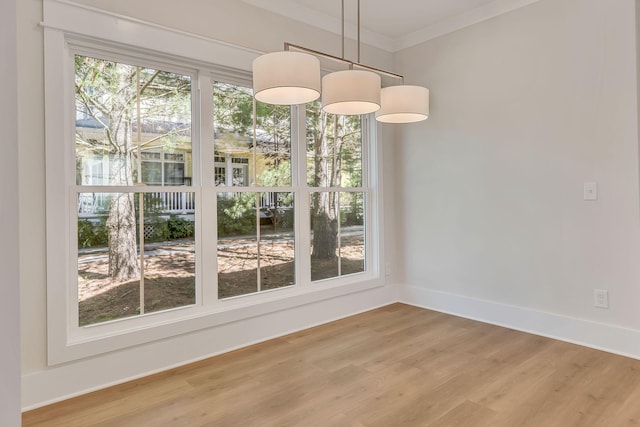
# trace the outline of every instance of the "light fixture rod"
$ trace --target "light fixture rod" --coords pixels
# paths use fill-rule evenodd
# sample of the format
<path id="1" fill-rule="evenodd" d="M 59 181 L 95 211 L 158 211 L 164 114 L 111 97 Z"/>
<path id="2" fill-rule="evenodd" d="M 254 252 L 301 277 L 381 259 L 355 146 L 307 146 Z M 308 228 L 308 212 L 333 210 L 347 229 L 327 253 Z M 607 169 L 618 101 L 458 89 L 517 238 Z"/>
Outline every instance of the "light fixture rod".
<path id="1" fill-rule="evenodd" d="M 355 67 L 358 68 L 371 71 L 376 73 L 401 80 L 404 82 L 404 77 L 403 75 L 388 71 L 362 64 L 358 62 L 354 62 L 347 59 L 308 48 L 297 45 L 288 42 L 284 42 L 284 50 L 289 51 L 293 49 L 335 61 L 347 64 L 351 68 Z"/>
<path id="2" fill-rule="evenodd" d="M 344 0 L 342 0 L 341 5 L 341 47 L 342 45 L 341 54 L 341 58 L 344 59 L 345 55 L 345 12 Z"/>
<path id="3" fill-rule="evenodd" d="M 360 10 L 360 0 L 357 0 L 357 61 L 359 64 L 360 60 Z"/>

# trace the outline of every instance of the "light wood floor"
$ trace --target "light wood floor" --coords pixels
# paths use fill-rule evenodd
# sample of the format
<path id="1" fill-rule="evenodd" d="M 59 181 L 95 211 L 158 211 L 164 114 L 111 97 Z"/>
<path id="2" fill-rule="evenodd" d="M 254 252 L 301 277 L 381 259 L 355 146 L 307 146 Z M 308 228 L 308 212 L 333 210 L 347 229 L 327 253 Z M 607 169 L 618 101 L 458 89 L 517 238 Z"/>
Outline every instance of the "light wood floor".
<path id="1" fill-rule="evenodd" d="M 29 412 L 23 415 L 24 426 L 380 426 L 387 427 L 402 426 L 543 426 L 615 426 L 640 425 L 640 361 L 511 330 L 400 304 L 394 304 L 383 308 L 229 353 L 204 361 Z"/>

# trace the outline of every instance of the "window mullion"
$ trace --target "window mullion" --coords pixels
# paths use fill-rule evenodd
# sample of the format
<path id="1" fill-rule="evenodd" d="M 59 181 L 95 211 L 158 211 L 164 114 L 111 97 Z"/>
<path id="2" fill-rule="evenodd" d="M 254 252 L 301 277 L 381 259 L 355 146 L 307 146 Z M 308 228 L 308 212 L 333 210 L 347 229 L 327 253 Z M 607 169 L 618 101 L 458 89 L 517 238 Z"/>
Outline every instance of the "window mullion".
<path id="1" fill-rule="evenodd" d="M 200 132 L 199 133 L 198 144 L 194 144 L 194 158 L 198 159 L 192 163 L 200 170 L 193 172 L 194 178 L 193 185 L 199 185 L 203 187 L 215 186 L 214 149 L 214 125 L 213 121 L 214 113 L 212 80 L 201 72 L 198 79 L 199 105 L 199 114 L 195 115 L 198 120 Z"/>
<path id="2" fill-rule="evenodd" d="M 218 266 L 217 255 L 217 229 L 215 221 L 209 220 L 205 221 L 204 218 L 215 218 L 216 212 L 215 167 L 214 124 L 213 120 L 214 112 L 213 81 L 207 73 L 201 72 L 198 79 L 198 108 L 196 116 L 199 126 L 198 144 L 194 144 L 194 156 L 200 154 L 194 164 L 198 171 L 194 170 L 194 180 L 193 184 L 200 188 L 199 198 L 196 205 L 196 289 L 200 304 L 205 307 L 218 304 L 217 277 Z"/>
<path id="3" fill-rule="evenodd" d="M 215 187 L 206 185 L 201 188 L 199 203 L 196 206 L 196 238 L 200 243 L 196 243 L 196 280 L 197 290 L 200 294 L 202 298 L 201 303 L 204 307 L 218 305 L 218 270 L 217 247 L 218 237 L 216 220 L 215 222 L 217 207 L 217 193 Z"/>
<path id="4" fill-rule="evenodd" d="M 377 127 L 377 122 L 368 115 L 363 118 L 363 146 L 362 150 L 363 162 L 362 184 L 364 197 L 365 221 L 365 269 L 374 271 L 374 274 L 380 274 L 383 263 L 382 244 L 384 237 L 384 230 L 381 225 L 382 223 L 382 208 L 382 189 L 381 182 L 378 178 L 381 168 L 381 147 L 376 134 Z M 371 186 L 372 183 L 376 183 L 377 187 L 374 191 Z"/>
<path id="5" fill-rule="evenodd" d="M 292 108 L 292 159 L 297 160 L 294 169 L 296 174 L 294 184 L 297 189 L 295 214 L 296 212 L 295 229 L 296 243 L 295 247 L 296 277 L 296 285 L 308 286 L 310 284 L 311 272 L 310 254 L 311 240 L 310 229 L 310 196 L 309 189 L 307 185 L 307 171 L 306 106 L 300 105 Z M 295 146 L 295 158 L 293 149 Z"/>

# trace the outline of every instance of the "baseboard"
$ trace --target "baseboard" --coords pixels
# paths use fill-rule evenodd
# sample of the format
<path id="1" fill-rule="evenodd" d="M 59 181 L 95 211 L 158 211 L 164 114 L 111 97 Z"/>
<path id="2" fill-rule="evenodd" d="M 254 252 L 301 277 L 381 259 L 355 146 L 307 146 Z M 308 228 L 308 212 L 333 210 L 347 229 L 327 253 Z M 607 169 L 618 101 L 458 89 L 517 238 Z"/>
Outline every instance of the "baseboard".
<path id="1" fill-rule="evenodd" d="M 400 302 L 415 306 L 483 322 L 580 345 L 640 360 L 640 331 L 602 323 L 511 305 L 412 286 L 405 285 L 400 288 Z"/>

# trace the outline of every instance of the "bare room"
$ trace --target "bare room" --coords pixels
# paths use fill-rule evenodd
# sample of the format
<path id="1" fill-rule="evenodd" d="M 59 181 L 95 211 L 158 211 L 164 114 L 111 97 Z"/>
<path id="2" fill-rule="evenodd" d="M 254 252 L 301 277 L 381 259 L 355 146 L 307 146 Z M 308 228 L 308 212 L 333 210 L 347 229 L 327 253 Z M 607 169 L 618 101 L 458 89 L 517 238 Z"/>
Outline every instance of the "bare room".
<path id="1" fill-rule="evenodd" d="M 187 0 L 7 0 L 0 5 L 1 75 L 7 85 L 0 104 L 5 139 L 2 157 L 2 284 L 0 288 L 0 426 L 22 426 L 623 426 L 640 424 L 640 303 L 639 2 L 635 0 Z"/>

